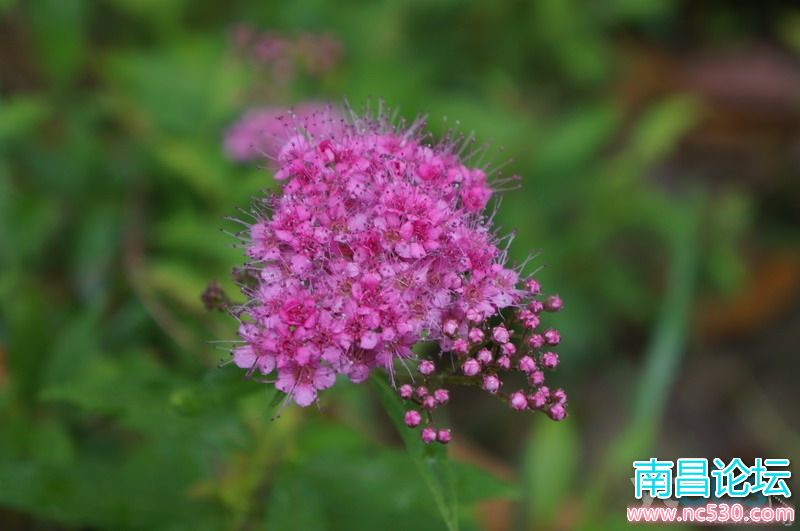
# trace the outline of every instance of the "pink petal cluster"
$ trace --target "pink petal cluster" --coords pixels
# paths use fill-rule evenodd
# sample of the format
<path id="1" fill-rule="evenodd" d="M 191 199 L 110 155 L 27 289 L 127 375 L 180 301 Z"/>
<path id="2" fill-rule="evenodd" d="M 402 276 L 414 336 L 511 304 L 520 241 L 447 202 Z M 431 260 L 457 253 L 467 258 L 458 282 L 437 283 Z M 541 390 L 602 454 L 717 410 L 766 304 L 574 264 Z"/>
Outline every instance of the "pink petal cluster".
<path id="1" fill-rule="evenodd" d="M 545 387 L 541 367 L 554 368 L 558 356 L 541 359 L 536 350 L 559 342 L 556 330 L 535 334 L 541 310 L 561 308 L 560 300 L 548 299 L 547 308 L 537 300 L 531 281 L 506 265 L 507 256 L 483 211 L 492 195 L 485 168 L 472 167 L 459 155 L 460 143 L 450 138 L 436 145 L 426 144 L 418 121 L 406 128 L 395 127 L 383 118 L 354 120 L 346 123 L 321 116 L 318 128 L 298 128 L 278 149 L 276 179 L 283 183 L 281 193 L 262 198 L 245 238 L 248 267 L 257 282 L 242 288 L 249 301 L 240 308 L 242 345 L 233 350 L 233 359 L 240 368 L 275 375 L 275 386 L 303 407 L 315 402 L 318 392 L 331 386 L 337 374 L 359 384 L 376 368 L 393 372 L 396 362 L 413 358 L 412 347 L 420 341 L 437 341 L 442 352 L 460 358 L 461 375 L 492 393 L 501 393 L 502 374 L 516 369 L 526 373 L 531 389 L 514 393 L 509 402 L 514 409 L 549 409 L 551 417 L 562 417 L 564 402 L 554 402 L 550 394 L 535 408 L 531 398 Z M 430 412 L 448 402 L 450 393 L 440 386 L 413 388 L 401 385 L 400 396 L 418 405 L 404 417 L 409 428 L 424 425 L 421 436 L 425 442 L 449 442 L 450 430 L 433 430 Z M 422 360 L 418 369 L 424 380 L 432 384 L 442 375 L 432 360 Z"/>

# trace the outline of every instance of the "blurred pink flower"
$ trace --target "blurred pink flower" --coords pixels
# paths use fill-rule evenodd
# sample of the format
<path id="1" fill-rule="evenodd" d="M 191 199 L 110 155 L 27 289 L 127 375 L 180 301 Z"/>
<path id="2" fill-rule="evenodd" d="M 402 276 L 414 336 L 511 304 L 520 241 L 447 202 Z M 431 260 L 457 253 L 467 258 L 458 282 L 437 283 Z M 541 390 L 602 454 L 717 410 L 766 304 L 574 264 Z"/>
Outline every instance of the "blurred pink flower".
<path id="1" fill-rule="evenodd" d="M 276 160 L 281 149 L 291 138 L 299 134 L 315 135 L 323 131 L 334 131 L 342 121 L 340 115 L 332 106 L 317 102 L 307 102 L 294 107 L 268 107 L 249 110 L 224 133 L 224 147 L 226 155 L 232 160 L 242 162 L 264 159 Z"/>

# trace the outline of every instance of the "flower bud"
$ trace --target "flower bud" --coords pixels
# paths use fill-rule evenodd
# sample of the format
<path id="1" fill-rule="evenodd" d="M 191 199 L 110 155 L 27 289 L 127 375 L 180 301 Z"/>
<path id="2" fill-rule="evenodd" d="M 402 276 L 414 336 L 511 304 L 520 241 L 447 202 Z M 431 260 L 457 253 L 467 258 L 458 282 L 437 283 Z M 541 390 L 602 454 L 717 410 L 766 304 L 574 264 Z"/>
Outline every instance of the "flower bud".
<path id="1" fill-rule="evenodd" d="M 492 394 L 496 393 L 500 389 L 501 383 L 498 377 L 493 375 L 487 375 L 483 377 L 482 388 L 486 391 Z"/>
<path id="2" fill-rule="evenodd" d="M 419 363 L 418 369 L 421 374 L 425 376 L 428 376 L 435 372 L 435 366 L 433 362 L 429 360 L 424 360 Z"/>
<path id="3" fill-rule="evenodd" d="M 483 365 L 489 364 L 493 361 L 493 357 L 491 353 L 488 349 L 481 349 L 476 355 L 477 361 Z"/>
<path id="4" fill-rule="evenodd" d="M 436 389 L 433 394 L 433 396 L 436 402 L 441 405 L 446 404 L 449 400 L 449 391 L 446 389 Z"/>
<path id="5" fill-rule="evenodd" d="M 548 393 L 544 391 L 540 388 L 533 394 L 528 396 L 528 404 L 531 409 L 540 409 L 544 407 L 548 401 Z"/>
<path id="6" fill-rule="evenodd" d="M 528 345 L 534 349 L 538 349 L 542 347 L 545 343 L 543 336 L 539 334 L 532 334 L 528 339 Z"/>
<path id="7" fill-rule="evenodd" d="M 529 374 L 529 381 L 532 386 L 536 387 L 540 386 L 544 383 L 545 379 L 544 373 L 539 370 L 535 370 Z"/>
<path id="8" fill-rule="evenodd" d="M 473 343 L 479 343 L 483 341 L 485 336 L 484 331 L 479 328 L 474 327 L 470 329 L 468 336 L 469 340 Z"/>
<path id="9" fill-rule="evenodd" d="M 437 404 L 436 400 L 433 395 L 428 395 L 422 399 L 422 405 L 426 410 L 431 410 L 435 408 Z"/>
<path id="10" fill-rule="evenodd" d="M 567 416 L 566 409 L 563 404 L 557 403 L 550 407 L 548 412 L 551 419 L 558 421 L 563 420 Z"/>
<path id="11" fill-rule="evenodd" d="M 405 413 L 404 420 L 405 424 L 409 427 L 415 427 L 420 424 L 422 419 L 421 415 L 418 411 L 414 410 L 410 410 Z"/>
<path id="12" fill-rule="evenodd" d="M 470 308 L 467 312 L 466 316 L 468 320 L 468 321 L 476 323 L 482 321 L 483 317 L 480 312 L 472 308 Z"/>
<path id="13" fill-rule="evenodd" d="M 400 386 L 399 391 L 399 395 L 404 399 L 409 399 L 411 398 L 413 394 L 413 390 L 412 386 L 408 384 L 405 384 Z"/>
<path id="14" fill-rule="evenodd" d="M 545 342 L 549 345 L 558 345 L 560 341 L 560 334 L 556 330 L 550 329 L 545 331 L 543 335 Z"/>
<path id="15" fill-rule="evenodd" d="M 538 315 L 532 313 L 523 320 L 523 324 L 527 329 L 533 330 L 537 328 L 540 324 L 540 319 Z"/>
<path id="16" fill-rule="evenodd" d="M 510 332 L 503 326 L 501 325 L 494 328 L 492 332 L 493 339 L 497 342 L 502 344 L 508 342 L 510 337 Z"/>
<path id="17" fill-rule="evenodd" d="M 462 355 L 468 353 L 469 347 L 467 341 L 462 338 L 454 340 L 452 347 L 452 351 L 457 354 L 461 354 Z"/>
<path id="18" fill-rule="evenodd" d="M 475 359 L 471 359 L 466 360 L 462 366 L 462 372 L 467 376 L 475 376 L 480 372 L 481 368 L 479 363 Z"/>
<path id="19" fill-rule="evenodd" d="M 515 391 L 510 395 L 509 400 L 509 404 L 512 409 L 519 410 L 523 410 L 528 408 L 528 402 L 526 396 L 520 391 Z"/>
<path id="20" fill-rule="evenodd" d="M 540 358 L 540 362 L 543 367 L 549 369 L 553 369 L 558 366 L 559 362 L 559 357 L 556 353 L 548 351 L 542 354 Z"/>
<path id="21" fill-rule="evenodd" d="M 544 304 L 544 309 L 549 312 L 556 312 L 561 310 L 563 306 L 563 303 L 561 299 L 558 295 L 553 295 L 548 297 Z"/>
<path id="22" fill-rule="evenodd" d="M 442 329 L 445 334 L 450 336 L 455 335 L 458 329 L 458 323 L 453 319 L 449 319 L 444 322 Z"/>
<path id="23" fill-rule="evenodd" d="M 555 402 L 564 405 L 567 401 L 567 396 L 566 392 L 562 389 L 558 388 L 551 393 L 551 399 Z"/>
<path id="24" fill-rule="evenodd" d="M 429 444 L 437 439 L 437 433 L 435 429 L 429 427 L 425 427 L 421 432 L 421 439 L 425 444 Z"/>
<path id="25" fill-rule="evenodd" d="M 535 361 L 531 357 L 526 355 L 521 357 L 518 362 L 518 367 L 520 371 L 526 373 L 530 373 L 535 370 L 536 370 L 536 366 Z"/>
<path id="26" fill-rule="evenodd" d="M 529 279 L 525 282 L 525 286 L 530 294 L 535 295 L 539 294 L 541 292 L 541 288 L 540 283 L 533 279 Z"/>
<path id="27" fill-rule="evenodd" d="M 437 441 L 443 444 L 449 443 L 451 439 L 451 429 L 440 429 L 437 433 Z"/>

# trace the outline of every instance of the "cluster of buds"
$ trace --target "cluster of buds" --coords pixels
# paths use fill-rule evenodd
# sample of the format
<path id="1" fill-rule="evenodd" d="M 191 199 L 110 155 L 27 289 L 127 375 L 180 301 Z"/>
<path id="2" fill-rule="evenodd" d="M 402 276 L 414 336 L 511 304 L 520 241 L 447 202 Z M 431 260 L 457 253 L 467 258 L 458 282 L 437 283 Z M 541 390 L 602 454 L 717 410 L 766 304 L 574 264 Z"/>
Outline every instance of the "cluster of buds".
<path id="1" fill-rule="evenodd" d="M 432 421 L 432 412 L 435 408 L 445 405 L 449 400 L 449 390 L 442 388 L 438 388 L 431 391 L 425 384 L 414 387 L 410 384 L 404 384 L 399 387 L 398 392 L 402 398 L 415 404 L 415 409 L 410 409 L 405 413 L 404 422 L 410 428 L 415 428 L 423 424 L 423 414 L 425 418 L 425 425 L 421 431 L 421 438 L 426 443 L 437 441 L 443 444 L 449 443 L 451 436 L 450 429 L 436 429 L 430 425 Z M 435 364 L 429 360 L 422 360 L 418 366 L 418 370 L 425 380 L 435 372 Z"/>
<path id="2" fill-rule="evenodd" d="M 453 318 L 448 319 L 442 324 L 442 328 L 456 363 L 440 370 L 432 360 L 424 359 L 419 362 L 417 369 L 422 378 L 422 384 L 416 387 L 405 383 L 398 388 L 399 397 L 414 405 L 406 412 L 405 423 L 411 429 L 425 424 L 420 435 L 425 443 L 437 442 L 446 443 L 451 440 L 450 430 L 433 428 L 433 410 L 449 401 L 449 390 L 440 386 L 449 382 L 475 386 L 503 400 L 510 408 L 520 411 L 541 411 L 557 422 L 566 418 L 567 394 L 562 388 L 551 390 L 545 383 L 545 371 L 556 369 L 560 357 L 551 349 L 560 343 L 560 333 L 552 328 L 540 330 L 540 314 L 545 311 L 554 312 L 561 310 L 563 303 L 559 295 L 551 295 L 543 301 L 539 299 L 540 287 L 537 281 L 530 279 L 525 283 L 530 299 L 526 305 L 516 311 L 512 319 L 504 324 L 490 325 L 486 320 L 482 323 L 460 322 Z M 503 391 L 507 377 L 516 372 L 522 375 L 526 385 L 522 388 L 507 392 Z"/>

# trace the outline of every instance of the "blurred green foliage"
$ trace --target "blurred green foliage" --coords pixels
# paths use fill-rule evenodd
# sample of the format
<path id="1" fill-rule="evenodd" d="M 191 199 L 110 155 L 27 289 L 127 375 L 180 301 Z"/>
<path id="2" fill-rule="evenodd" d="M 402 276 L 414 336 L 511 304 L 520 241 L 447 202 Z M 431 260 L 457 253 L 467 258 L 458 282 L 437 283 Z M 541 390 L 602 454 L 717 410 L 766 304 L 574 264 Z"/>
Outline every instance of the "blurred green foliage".
<path id="1" fill-rule="evenodd" d="M 658 37 L 675 25 L 680 2 L 620 0 L 599 3 L 570 0 L 491 2 L 446 0 L 398 2 L 216 2 L 109 0 L 2 0 L 0 54 L 0 355 L 0 505 L 23 515 L 22 521 L 95 529 L 435 529 L 476 526 L 474 503 L 487 498 L 520 498 L 524 507 L 513 520 L 521 527 L 552 526 L 580 492 L 582 417 L 579 409 L 562 425 L 533 423 L 522 444 L 519 489 L 471 466 L 426 458 L 416 446 L 401 452 L 369 386 L 333 390 L 323 400 L 325 412 L 286 410 L 272 423 L 271 395 L 231 367 L 215 368 L 228 355 L 210 342 L 236 336 L 232 318 L 204 311 L 199 295 L 213 278 L 235 293 L 227 272 L 242 259 L 222 221 L 271 183 L 267 171 L 226 161 L 221 148 L 222 131 L 243 111 L 254 104 L 290 104 L 309 99 L 360 103 L 379 96 L 408 116 L 430 111 L 430 127 L 439 134 L 455 123 L 504 149 L 498 159 L 513 158 L 510 170 L 523 176 L 523 189 L 506 195 L 500 216 L 501 225 L 518 230 L 512 250 L 517 260 L 540 248 L 541 283 L 562 295 L 569 308 L 560 317 L 566 386 L 587 381 L 599 368 L 616 362 L 615 344 L 627 326 L 647 330 L 660 314 L 669 339 L 654 342 L 648 364 L 668 378 L 665 386 L 642 388 L 635 430 L 655 430 L 682 347 L 694 283 L 701 277 L 711 289 L 730 290 L 742 276 L 735 241 L 748 224 L 748 199 L 734 190 L 717 191 L 714 201 L 693 204 L 697 185 L 657 181 L 651 173 L 698 121 L 703 105 L 693 94 L 670 93 L 633 114 L 612 91 L 624 59 L 615 36 L 625 32 Z M 229 33 L 240 22 L 293 35 L 303 31 L 331 32 L 342 40 L 342 62 L 323 76 L 298 75 L 285 92 L 265 102 L 252 93 L 255 72 L 231 53 Z M 687 223 L 692 244 L 701 249 L 686 271 L 668 274 L 685 247 Z M 797 46 L 797 12 L 782 27 L 788 43 Z M 586 517 L 585 525 L 602 527 L 618 521 L 621 511 L 609 520 Z M 458 501 L 437 499 L 425 485 L 432 482 Z M 625 392 L 636 392 L 635 376 L 628 377 Z M 662 298 L 666 289 L 678 291 L 680 300 Z"/>

